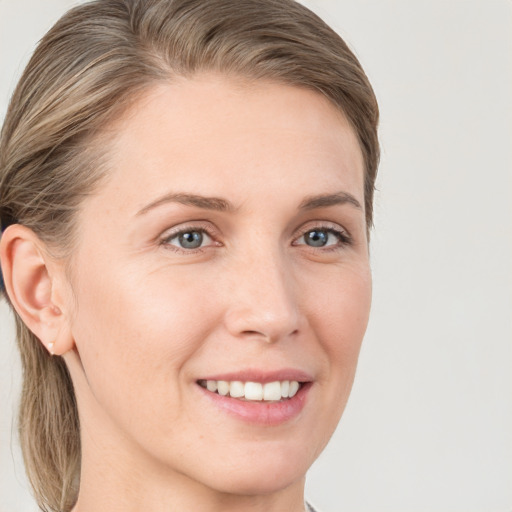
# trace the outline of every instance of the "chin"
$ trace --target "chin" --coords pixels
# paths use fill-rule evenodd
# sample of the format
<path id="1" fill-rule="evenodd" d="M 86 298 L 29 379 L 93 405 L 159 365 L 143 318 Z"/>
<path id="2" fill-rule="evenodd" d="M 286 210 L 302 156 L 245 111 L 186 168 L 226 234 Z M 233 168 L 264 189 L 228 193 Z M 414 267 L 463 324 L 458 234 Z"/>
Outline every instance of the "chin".
<path id="1" fill-rule="evenodd" d="M 220 491 L 228 494 L 250 496 L 274 494 L 303 481 L 305 477 L 306 468 L 302 471 L 297 471 L 296 468 L 288 468 L 284 469 L 273 467 L 275 468 L 268 468 L 263 471 L 243 471 L 232 474 L 227 478 L 220 478 L 219 481 L 212 482 L 211 487 Z"/>
<path id="2" fill-rule="evenodd" d="M 225 493 L 250 496 L 272 494 L 283 490 L 289 487 L 303 482 L 307 471 L 314 460 L 305 453 L 304 447 L 300 450 L 295 450 L 295 453 L 266 446 L 262 446 L 259 455 L 253 455 L 243 458 L 237 462 L 235 460 L 225 461 L 216 468 L 210 468 L 207 478 L 207 485 L 212 488 Z"/>

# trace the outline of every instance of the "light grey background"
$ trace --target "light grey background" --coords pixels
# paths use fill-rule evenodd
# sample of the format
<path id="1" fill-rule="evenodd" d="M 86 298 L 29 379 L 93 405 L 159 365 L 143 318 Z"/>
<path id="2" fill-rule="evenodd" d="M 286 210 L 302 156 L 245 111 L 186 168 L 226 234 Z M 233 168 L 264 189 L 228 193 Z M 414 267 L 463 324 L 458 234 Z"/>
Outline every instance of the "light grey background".
<path id="1" fill-rule="evenodd" d="M 360 359 L 360 365 L 349 406 L 329 447 L 312 469 L 308 483 L 308 496 L 323 512 L 512 512 L 512 499 L 512 2 L 508 0 L 319 0 L 305 2 L 342 34 L 359 56 L 379 96 L 382 114 L 381 133 L 383 153 L 376 202 L 376 228 L 372 242 L 374 285 L 373 314 Z M 0 512 L 25 512 L 34 511 L 12 426 L 20 379 L 12 321 L 4 303 L 0 306 Z M 68 0 L 0 0 L 0 119 L 3 118 L 10 93 L 37 40 L 64 11 L 76 2 Z"/>

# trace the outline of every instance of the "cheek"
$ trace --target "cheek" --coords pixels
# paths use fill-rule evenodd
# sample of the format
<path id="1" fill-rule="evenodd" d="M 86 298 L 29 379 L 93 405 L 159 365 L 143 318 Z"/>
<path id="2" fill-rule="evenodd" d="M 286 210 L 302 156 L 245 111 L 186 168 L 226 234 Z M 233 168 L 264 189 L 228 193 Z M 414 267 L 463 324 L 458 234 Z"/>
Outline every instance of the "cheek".
<path id="1" fill-rule="evenodd" d="M 352 346 L 357 349 L 365 333 L 368 321 L 371 304 L 372 288 L 370 271 L 368 266 L 362 264 L 353 268 L 345 269 L 337 274 L 333 274 L 327 281 L 323 291 L 318 289 L 313 297 L 319 329 L 325 333 L 325 338 L 333 350 L 337 349 L 350 351 Z"/>
<path id="2" fill-rule="evenodd" d="M 200 346 L 211 328 L 211 317 L 215 315 L 214 306 L 207 294 L 203 294 L 196 284 L 179 277 L 178 273 L 171 279 L 164 279 L 156 272 L 147 271 L 143 275 L 131 268 L 109 267 L 105 264 L 101 277 L 95 277 L 92 272 L 87 275 L 87 279 L 77 283 L 76 292 L 78 308 L 74 326 L 74 335 L 89 385 L 92 392 L 105 409 L 114 411 L 122 406 L 135 405 L 138 400 L 145 400 L 144 407 L 151 406 L 146 401 L 171 400 L 179 393 L 168 392 L 180 385 L 180 372 L 187 361 Z"/>
<path id="3" fill-rule="evenodd" d="M 331 398 L 343 406 L 348 398 L 354 377 L 361 345 L 368 323 L 372 293 L 371 274 L 368 265 L 361 264 L 331 275 L 322 290 L 317 290 L 311 294 L 311 301 L 313 312 L 310 316 L 310 323 L 312 330 L 316 333 L 315 337 L 319 342 L 323 351 L 325 372 L 323 373 L 324 383 L 330 387 Z"/>
<path id="4" fill-rule="evenodd" d="M 319 365 L 317 411 L 315 415 L 315 426 L 310 431 L 316 435 L 316 443 L 311 443 L 313 460 L 321 453 L 337 426 L 347 403 L 354 379 L 361 345 L 368 322 L 372 293 L 371 276 L 368 265 L 362 264 L 335 269 L 324 280 L 323 286 L 309 286 L 308 293 L 310 307 L 308 316 L 309 324 L 316 349 L 314 355 Z"/>

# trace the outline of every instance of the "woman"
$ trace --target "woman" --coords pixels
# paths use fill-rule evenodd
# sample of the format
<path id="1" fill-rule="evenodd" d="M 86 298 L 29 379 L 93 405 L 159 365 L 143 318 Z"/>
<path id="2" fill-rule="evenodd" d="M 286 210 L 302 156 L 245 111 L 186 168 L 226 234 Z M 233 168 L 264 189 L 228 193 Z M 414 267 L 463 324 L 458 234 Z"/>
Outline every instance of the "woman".
<path id="1" fill-rule="evenodd" d="M 20 413 L 20 436 L 29 477 L 41 509 L 81 512 L 104 510 L 304 511 L 304 474 L 326 445 L 339 420 L 349 395 L 370 308 L 371 280 L 368 258 L 368 233 L 371 226 L 373 190 L 378 160 L 377 103 L 363 70 L 343 41 L 308 9 L 289 0 L 100 0 L 77 7 L 62 18 L 40 43 L 15 92 L 3 127 L 0 151 L 0 252 L 5 294 L 15 312 L 25 380 Z"/>

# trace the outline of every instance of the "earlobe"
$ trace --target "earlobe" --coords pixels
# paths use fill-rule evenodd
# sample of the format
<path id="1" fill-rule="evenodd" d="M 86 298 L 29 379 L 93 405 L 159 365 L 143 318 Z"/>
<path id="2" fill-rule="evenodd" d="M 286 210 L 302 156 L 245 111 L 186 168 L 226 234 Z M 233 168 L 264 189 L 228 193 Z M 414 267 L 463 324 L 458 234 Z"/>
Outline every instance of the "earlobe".
<path id="1" fill-rule="evenodd" d="M 62 354 L 74 346 L 66 317 L 63 313 L 63 307 L 54 303 L 51 298 L 55 295 L 56 278 L 50 270 L 50 258 L 45 252 L 43 243 L 32 230 L 24 226 L 17 224 L 8 227 L 4 232 L 0 240 L 0 258 L 5 288 L 11 302 L 16 311 L 27 326 L 44 345 L 51 354 Z"/>

